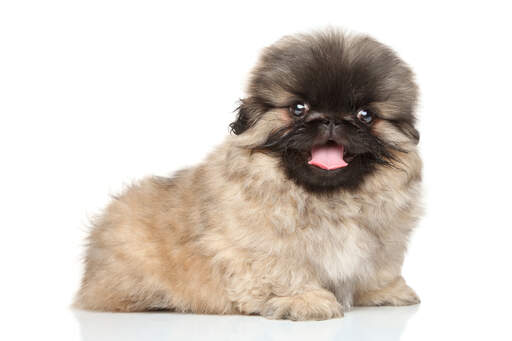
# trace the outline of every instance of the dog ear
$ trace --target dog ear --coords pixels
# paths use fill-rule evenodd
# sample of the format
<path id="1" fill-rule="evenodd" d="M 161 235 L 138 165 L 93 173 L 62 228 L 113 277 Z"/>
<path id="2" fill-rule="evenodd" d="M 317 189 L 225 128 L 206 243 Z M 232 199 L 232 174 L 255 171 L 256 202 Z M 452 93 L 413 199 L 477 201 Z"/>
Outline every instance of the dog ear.
<path id="1" fill-rule="evenodd" d="M 256 121 L 259 115 L 258 114 L 260 111 L 260 107 L 257 102 L 252 98 L 248 98 L 240 100 L 241 104 L 239 106 L 235 111 L 237 112 L 236 116 L 236 120 L 229 125 L 232 132 L 236 135 L 240 135 L 252 126 Z"/>
<path id="2" fill-rule="evenodd" d="M 416 128 L 414 127 L 412 123 L 408 122 L 401 122 L 399 126 L 400 130 L 407 136 L 413 140 L 415 144 L 418 144 L 420 139 L 420 135 Z"/>

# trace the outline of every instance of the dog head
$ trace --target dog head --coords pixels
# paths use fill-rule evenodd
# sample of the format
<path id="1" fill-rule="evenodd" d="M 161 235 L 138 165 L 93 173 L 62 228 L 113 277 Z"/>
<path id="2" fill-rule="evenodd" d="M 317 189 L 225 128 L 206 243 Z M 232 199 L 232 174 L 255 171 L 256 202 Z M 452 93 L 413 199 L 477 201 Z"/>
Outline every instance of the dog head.
<path id="1" fill-rule="evenodd" d="M 298 184 L 312 191 L 329 191 L 340 188 L 354 189 L 360 185 L 366 177 L 380 167 L 396 167 L 400 162 L 400 156 L 414 148 L 419 139 L 414 114 L 418 92 L 411 69 L 389 48 L 367 36 L 357 35 L 347 35 L 339 31 L 332 30 L 319 33 L 288 36 L 264 50 L 250 77 L 246 98 L 241 101 L 236 121 L 231 124 L 232 131 L 244 141 L 245 146 L 255 152 L 264 152 L 277 158 L 287 176 Z"/>

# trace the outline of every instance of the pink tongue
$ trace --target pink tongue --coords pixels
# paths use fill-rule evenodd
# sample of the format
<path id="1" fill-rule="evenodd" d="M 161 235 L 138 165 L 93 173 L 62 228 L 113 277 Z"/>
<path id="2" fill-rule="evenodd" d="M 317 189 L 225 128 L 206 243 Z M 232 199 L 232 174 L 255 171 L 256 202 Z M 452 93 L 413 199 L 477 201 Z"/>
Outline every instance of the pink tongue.
<path id="1" fill-rule="evenodd" d="M 331 145 L 326 145 L 322 146 L 314 147 L 311 152 L 312 158 L 308 163 L 310 164 L 326 170 L 331 170 L 341 168 L 347 166 L 348 164 L 343 158 L 344 149 L 343 145 L 337 145 L 333 144 Z"/>

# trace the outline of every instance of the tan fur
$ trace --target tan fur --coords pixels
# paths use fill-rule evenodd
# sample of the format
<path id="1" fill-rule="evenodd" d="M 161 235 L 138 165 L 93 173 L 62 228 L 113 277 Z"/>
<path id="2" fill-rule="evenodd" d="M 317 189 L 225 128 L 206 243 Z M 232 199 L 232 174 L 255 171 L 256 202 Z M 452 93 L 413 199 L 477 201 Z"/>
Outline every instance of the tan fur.
<path id="1" fill-rule="evenodd" d="M 418 202 L 420 192 L 421 162 L 416 149 L 416 142 L 407 132 L 384 120 L 377 120 L 372 127 L 372 132 L 385 142 L 400 147 L 394 153 L 396 168 L 380 166 L 366 178 L 357 191 L 340 190 L 321 194 L 310 192 L 288 179 L 276 156 L 251 150 L 266 140 L 271 133 L 288 124 L 290 118 L 282 108 L 266 112 L 248 131 L 236 136 L 230 136 L 197 167 L 181 171 L 171 178 L 152 177 L 133 185 L 113 201 L 94 225 L 89 240 L 84 278 L 75 305 L 84 309 L 111 311 L 140 311 L 164 309 L 186 312 L 221 314 L 259 314 L 271 318 L 287 318 L 295 320 L 338 318 L 353 305 L 400 305 L 418 303 L 418 298 L 401 277 L 401 268 L 408 238 L 421 212 Z M 396 104 L 375 103 L 383 117 L 393 117 Z M 282 101 L 288 94 L 282 93 L 276 97 Z"/>
<path id="2" fill-rule="evenodd" d="M 82 287 L 77 297 L 76 306 L 85 309 L 113 311 L 139 311 L 157 309 L 223 314 L 242 313 L 246 314 L 259 313 L 271 318 L 320 319 L 341 316 L 343 311 L 333 295 L 347 309 L 354 303 L 363 305 L 382 304 L 409 304 L 418 302 L 416 296 L 401 280 L 400 272 L 409 233 L 420 213 L 417 203 L 421 163 L 413 144 L 406 145 L 408 152 L 400 155 L 402 169 L 382 168 L 368 179 L 357 194 L 342 191 L 327 195 L 310 194 L 286 178 L 275 159 L 263 153 L 252 153 L 245 147 L 259 142 L 274 125 L 279 125 L 280 112 L 270 112 L 252 129 L 251 134 L 231 136 L 198 167 L 179 172 L 175 178 L 149 178 L 132 187 L 113 201 L 96 224 L 90 236 Z M 382 132 L 393 140 L 401 133 L 387 126 Z M 393 285 L 397 280 L 401 281 L 401 286 Z"/>

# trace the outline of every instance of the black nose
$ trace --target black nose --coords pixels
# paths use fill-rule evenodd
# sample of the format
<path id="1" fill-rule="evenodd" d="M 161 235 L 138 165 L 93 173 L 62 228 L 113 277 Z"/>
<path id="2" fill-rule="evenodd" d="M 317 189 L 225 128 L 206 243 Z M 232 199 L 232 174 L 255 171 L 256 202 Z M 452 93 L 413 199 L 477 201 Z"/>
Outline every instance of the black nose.
<path id="1" fill-rule="evenodd" d="M 334 128 L 336 126 L 340 125 L 340 121 L 335 119 L 332 117 L 328 115 L 321 113 L 314 112 L 307 115 L 305 119 L 306 124 L 307 123 L 316 123 L 329 128 L 330 129 Z"/>
<path id="2" fill-rule="evenodd" d="M 336 141 L 338 138 L 338 136 L 341 132 L 341 120 L 325 114 L 316 112 L 308 114 L 305 118 L 305 122 L 316 126 L 318 130 L 318 138 L 324 142 L 331 141 Z"/>

